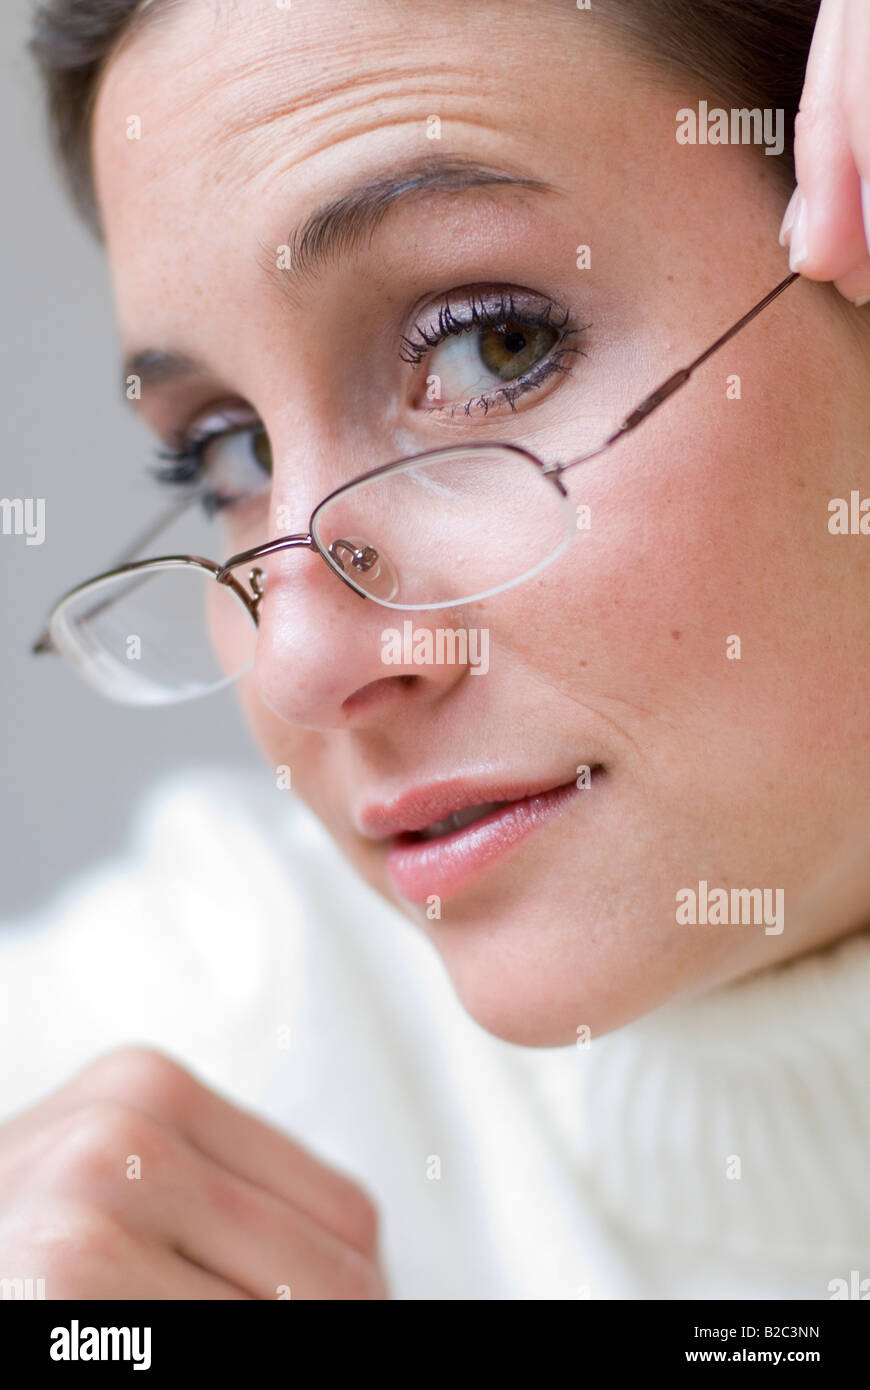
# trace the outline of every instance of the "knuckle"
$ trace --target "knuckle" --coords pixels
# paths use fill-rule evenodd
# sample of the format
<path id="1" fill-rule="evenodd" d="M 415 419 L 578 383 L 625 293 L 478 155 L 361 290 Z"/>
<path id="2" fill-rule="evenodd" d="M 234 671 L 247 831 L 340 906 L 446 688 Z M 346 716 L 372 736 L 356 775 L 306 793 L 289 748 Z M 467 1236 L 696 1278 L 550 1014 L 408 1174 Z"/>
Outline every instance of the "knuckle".
<path id="1" fill-rule="evenodd" d="M 54 1297 L 59 1296 L 62 1288 L 82 1278 L 85 1272 L 99 1264 L 110 1265 L 117 1263 L 129 1246 L 129 1237 L 119 1224 L 96 1205 L 61 1203 L 48 1206 L 36 1216 L 33 1240 L 34 1253 L 47 1280 L 49 1294 Z"/>
<path id="2" fill-rule="evenodd" d="M 220 1174 L 203 1180 L 203 1191 L 207 1207 L 240 1229 L 255 1230 L 262 1221 L 262 1205 L 256 1193 L 246 1190 L 246 1186 L 231 1175 Z"/>
<path id="3" fill-rule="evenodd" d="M 92 1061 L 82 1072 L 81 1081 L 83 1087 L 88 1093 L 101 1092 L 170 1115 L 182 1112 L 188 1101 L 195 1082 L 191 1075 L 181 1065 L 166 1054 L 156 1049 L 138 1045 L 129 1045 L 101 1055 Z"/>
<path id="4" fill-rule="evenodd" d="M 152 1157 L 158 1138 L 158 1127 L 143 1113 L 122 1104 L 97 1100 L 77 1109 L 61 1119 L 54 1144 L 49 1146 L 50 1159 L 56 1172 L 77 1182 L 85 1181 L 99 1188 L 110 1183 L 114 1184 L 123 1174 L 128 1157 L 132 1154 Z"/>

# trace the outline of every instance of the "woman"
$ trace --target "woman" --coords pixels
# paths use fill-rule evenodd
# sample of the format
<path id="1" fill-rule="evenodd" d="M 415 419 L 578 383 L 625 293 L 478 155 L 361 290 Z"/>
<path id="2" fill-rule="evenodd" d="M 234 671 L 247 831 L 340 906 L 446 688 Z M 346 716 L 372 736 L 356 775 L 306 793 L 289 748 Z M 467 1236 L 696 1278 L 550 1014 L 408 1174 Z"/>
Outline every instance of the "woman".
<path id="1" fill-rule="evenodd" d="M 79 202 L 106 242 L 131 401 L 170 455 L 159 471 L 173 497 L 199 496 L 212 523 L 211 568 L 128 572 L 61 605 L 49 635 L 105 693 L 140 701 L 198 695 L 230 676 L 270 768 L 268 793 L 210 826 L 221 893 L 239 892 L 239 909 L 214 952 L 263 953 L 262 1034 L 245 1045 L 270 1057 L 269 1084 L 233 1082 L 282 1128 L 271 1129 L 215 1092 L 229 1074 L 204 1054 L 212 1088 L 157 1049 L 111 1050 L 0 1129 L 5 1264 L 48 1269 L 49 1295 L 194 1298 L 829 1297 L 870 1267 L 866 991 L 870 981 L 866 896 L 833 897 L 867 832 L 868 545 L 861 528 L 870 486 L 870 221 L 866 17 L 857 5 L 826 3 L 816 31 L 793 173 L 790 138 L 817 11 L 811 0 L 642 4 L 335 5 L 56 2 L 37 42 L 62 152 Z M 195 639 L 180 606 L 181 572 L 205 599 L 215 670 L 190 664 Z M 216 892 L 199 862 L 176 887 L 202 928 Z M 65 932 L 113 914 L 104 893 L 36 943 L 47 961 Z M 337 867 L 314 825 L 276 796 L 290 781 L 360 878 Z M 436 457 L 320 501 L 383 464 L 442 450 Z M 768 301 L 687 380 L 677 373 L 764 299 Z M 147 630 L 139 599 L 165 579 L 168 611 Z M 172 890 L 141 912 L 143 935 L 178 909 Z M 151 846 L 184 832 L 183 797 L 172 804 Z M 99 1012 L 137 949 L 135 942 L 93 996 Z M 632 409 L 666 379 L 653 419 Z M 418 926 L 412 937 L 359 880 Z M 255 816 L 269 853 L 243 838 Z M 160 877 L 155 849 L 138 886 Z"/>

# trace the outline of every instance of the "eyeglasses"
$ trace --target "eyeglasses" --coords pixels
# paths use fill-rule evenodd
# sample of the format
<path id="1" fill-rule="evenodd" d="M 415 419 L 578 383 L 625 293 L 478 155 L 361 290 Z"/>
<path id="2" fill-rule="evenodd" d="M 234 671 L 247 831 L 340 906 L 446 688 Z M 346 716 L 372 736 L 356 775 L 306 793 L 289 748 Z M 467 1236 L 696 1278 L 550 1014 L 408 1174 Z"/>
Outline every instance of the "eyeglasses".
<path id="1" fill-rule="evenodd" d="M 235 554 L 222 565 L 195 555 L 171 555 L 122 564 L 71 589 L 57 601 L 32 651 L 62 653 L 80 677 L 106 697 L 132 705 L 170 704 L 207 694 L 233 681 L 251 667 L 266 576 L 256 561 L 294 547 L 315 551 L 335 575 L 357 595 L 390 609 L 421 610 L 454 607 L 493 596 L 536 576 L 565 550 L 577 528 L 575 512 L 561 478 L 566 471 L 602 454 L 640 424 L 690 379 L 692 373 L 800 276 L 792 272 L 687 366 L 674 373 L 648 395 L 598 447 L 565 463 L 545 463 L 518 444 L 485 442 L 445 447 L 383 465 L 338 487 L 315 506 L 306 532 L 287 535 Z M 159 523 L 122 559 L 139 552 L 165 523 Z M 248 565 L 247 590 L 233 572 Z"/>

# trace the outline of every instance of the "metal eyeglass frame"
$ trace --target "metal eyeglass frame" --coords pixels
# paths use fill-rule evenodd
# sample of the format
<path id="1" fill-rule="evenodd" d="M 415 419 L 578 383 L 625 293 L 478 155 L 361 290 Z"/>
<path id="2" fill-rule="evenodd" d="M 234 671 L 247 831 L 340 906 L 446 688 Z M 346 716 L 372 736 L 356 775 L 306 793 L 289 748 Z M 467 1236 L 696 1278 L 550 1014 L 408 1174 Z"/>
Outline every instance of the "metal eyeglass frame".
<path id="1" fill-rule="evenodd" d="M 248 611 L 255 625 L 259 623 L 259 606 L 264 594 L 264 572 L 256 566 L 249 571 L 250 595 L 232 574 L 233 569 L 284 549 L 307 548 L 319 553 L 331 570 L 362 598 L 370 597 L 349 578 L 337 550 L 346 550 L 351 566 L 363 573 L 379 558 L 371 546 L 358 547 L 342 538 L 331 543 L 328 555 L 315 537 L 315 520 L 318 512 L 338 495 L 388 471 L 453 452 L 500 448 L 525 456 L 567 498 L 567 491 L 560 480 L 563 472 L 598 456 L 649 417 L 660 405 L 687 382 L 696 369 L 767 307 L 778 295 L 800 277 L 792 272 L 690 363 L 677 371 L 646 396 L 600 446 L 568 462 L 545 464 L 531 452 L 515 444 L 486 441 L 424 452 L 377 467 L 341 485 L 316 504 L 310 516 L 308 532 L 287 535 L 233 555 L 222 566 L 198 556 L 182 555 L 157 557 L 118 565 L 68 590 L 53 606 L 46 626 L 32 646 L 31 652 L 57 651 L 49 634 L 52 618 L 57 609 L 75 594 L 116 575 L 132 574 L 158 566 L 190 565 L 210 572 L 217 581 L 230 587 Z M 195 495 L 154 524 L 120 557 L 122 561 L 137 553 L 183 509 L 197 499 Z"/>

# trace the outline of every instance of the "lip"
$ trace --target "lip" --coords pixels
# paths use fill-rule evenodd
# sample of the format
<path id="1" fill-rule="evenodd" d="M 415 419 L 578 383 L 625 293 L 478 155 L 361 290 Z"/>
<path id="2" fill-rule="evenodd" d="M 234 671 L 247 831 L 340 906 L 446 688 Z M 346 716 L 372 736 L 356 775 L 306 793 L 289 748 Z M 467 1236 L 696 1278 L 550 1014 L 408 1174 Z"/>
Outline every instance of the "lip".
<path id="1" fill-rule="evenodd" d="M 387 869 L 400 896 L 411 902 L 423 902 L 433 895 L 444 897 L 455 895 L 484 875 L 492 865 L 522 840 L 566 810 L 581 793 L 574 780 L 542 788 L 540 783 L 522 786 L 488 783 L 472 783 L 464 778 L 416 789 L 386 805 L 365 807 L 358 816 L 358 829 L 370 839 L 388 839 Z M 509 802 L 466 827 L 432 840 L 414 840 L 413 834 L 459 810 L 493 801 Z"/>
<path id="2" fill-rule="evenodd" d="M 498 801 L 517 801 L 530 796 L 545 793 L 568 784 L 559 780 L 559 773 L 549 779 L 543 778 L 520 780 L 486 781 L 461 776 L 418 786 L 384 803 L 373 803 L 360 809 L 354 818 L 358 832 L 366 838 L 379 840 L 406 833 L 417 832 L 465 808 Z"/>

